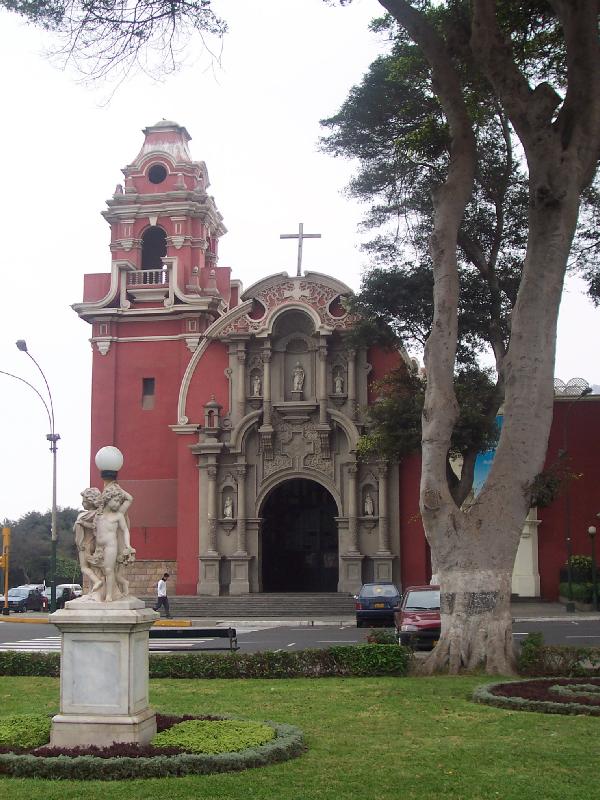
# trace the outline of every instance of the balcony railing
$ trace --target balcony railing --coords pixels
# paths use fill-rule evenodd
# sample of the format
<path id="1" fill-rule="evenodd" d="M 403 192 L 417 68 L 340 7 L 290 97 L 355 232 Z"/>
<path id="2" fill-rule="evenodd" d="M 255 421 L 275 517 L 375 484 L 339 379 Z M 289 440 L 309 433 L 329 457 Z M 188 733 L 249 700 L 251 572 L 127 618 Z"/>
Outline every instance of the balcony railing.
<path id="1" fill-rule="evenodd" d="M 169 272 L 167 268 L 157 268 L 159 269 L 139 270 L 132 271 L 127 273 L 127 287 L 144 287 L 149 286 L 164 287 L 168 287 L 169 281 Z"/>

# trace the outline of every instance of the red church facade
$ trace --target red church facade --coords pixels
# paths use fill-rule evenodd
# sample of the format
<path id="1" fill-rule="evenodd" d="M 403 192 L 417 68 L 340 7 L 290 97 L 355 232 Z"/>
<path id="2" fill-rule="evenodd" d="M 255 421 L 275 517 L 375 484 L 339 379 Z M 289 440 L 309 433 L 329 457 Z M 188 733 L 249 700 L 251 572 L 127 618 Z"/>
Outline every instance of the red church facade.
<path id="1" fill-rule="evenodd" d="M 355 591 L 364 579 L 393 580 L 406 586 L 429 579 L 429 556 L 418 514 L 419 458 L 413 457 L 400 464 L 360 464 L 356 458 L 356 443 L 363 429 L 362 411 L 374 398 L 370 387 L 403 359 L 401 355 L 355 348 L 348 337 L 353 325 L 342 300 L 351 290 L 337 279 L 318 273 L 269 275 L 244 291 L 229 269 L 218 265 L 219 238 L 227 232 L 213 198 L 207 192 L 209 181 L 205 163 L 191 160 L 186 129 L 164 120 L 145 130 L 142 151 L 124 170 L 124 186 L 118 186 L 104 215 L 111 228 L 111 273 L 85 275 L 83 302 L 73 307 L 91 326 L 93 355 L 92 396 L 91 486 L 101 482 L 92 457 L 103 445 L 116 445 L 126 458 L 118 480 L 136 499 L 129 513 L 137 561 L 131 589 L 141 595 L 152 591 L 158 576 L 166 570 L 175 575 L 177 595 L 213 595 L 271 591 Z M 588 445 L 599 432 L 598 398 L 558 399 L 548 458 L 550 463 L 566 428 L 572 469 L 587 476 L 570 483 L 572 552 L 589 552 L 586 530 L 597 510 L 590 475 L 597 474 L 597 458 Z M 563 497 L 527 525 L 520 550 L 521 592 L 554 598 L 558 587 L 558 571 L 566 554 Z"/>

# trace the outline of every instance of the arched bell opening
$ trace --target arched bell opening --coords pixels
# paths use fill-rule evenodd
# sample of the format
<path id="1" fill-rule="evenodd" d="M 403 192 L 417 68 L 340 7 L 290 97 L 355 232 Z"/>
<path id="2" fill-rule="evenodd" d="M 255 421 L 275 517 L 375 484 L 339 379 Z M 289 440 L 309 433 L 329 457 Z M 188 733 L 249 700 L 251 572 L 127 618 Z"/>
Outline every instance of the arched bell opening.
<path id="1" fill-rule="evenodd" d="M 339 577 L 338 557 L 337 504 L 329 491 L 318 482 L 307 479 L 290 479 L 273 488 L 263 503 L 260 552 L 263 592 L 337 592 Z"/>
<path id="2" fill-rule="evenodd" d="M 153 226 L 146 229 L 142 236 L 142 258 L 141 269 L 160 269 L 163 265 L 162 258 L 166 257 L 167 253 L 167 237 L 165 231 L 161 228 L 157 226 Z"/>

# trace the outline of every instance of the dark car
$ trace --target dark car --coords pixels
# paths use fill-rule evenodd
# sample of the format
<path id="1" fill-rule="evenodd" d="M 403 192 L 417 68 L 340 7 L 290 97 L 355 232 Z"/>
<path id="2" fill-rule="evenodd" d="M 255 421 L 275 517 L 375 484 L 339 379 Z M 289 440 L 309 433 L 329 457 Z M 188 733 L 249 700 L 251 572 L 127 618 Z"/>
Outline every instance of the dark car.
<path id="1" fill-rule="evenodd" d="M 47 601 L 41 592 L 35 589 L 30 589 L 18 587 L 8 590 L 8 606 L 9 610 L 18 613 L 22 613 L 28 611 L 44 611 L 47 607 Z"/>
<path id="2" fill-rule="evenodd" d="M 441 627 L 440 606 L 440 587 L 436 585 L 422 585 L 407 588 L 402 600 L 399 610 L 395 612 L 394 619 L 398 643 L 417 649 L 433 649 L 439 639 Z"/>
<path id="3" fill-rule="evenodd" d="M 377 624 L 391 627 L 394 623 L 394 608 L 400 604 L 400 592 L 394 583 L 365 583 L 355 598 L 356 620 L 357 627 Z"/>

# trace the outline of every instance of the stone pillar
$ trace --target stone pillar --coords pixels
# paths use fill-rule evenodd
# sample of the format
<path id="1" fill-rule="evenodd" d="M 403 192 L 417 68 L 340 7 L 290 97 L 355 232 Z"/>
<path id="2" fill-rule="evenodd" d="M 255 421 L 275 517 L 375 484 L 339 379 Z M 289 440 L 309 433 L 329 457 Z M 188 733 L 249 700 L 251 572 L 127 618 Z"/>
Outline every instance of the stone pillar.
<path id="1" fill-rule="evenodd" d="M 538 561 L 538 528 L 540 521 L 537 517 L 537 508 L 533 507 L 529 512 L 522 531 L 515 560 L 512 578 L 512 593 L 521 597 L 540 597 L 540 581 Z"/>
<path id="2" fill-rule="evenodd" d="M 347 393 L 348 397 L 347 399 L 350 417 L 354 419 L 356 415 L 356 350 L 352 349 L 347 350 L 348 370 L 347 376 L 348 380 Z"/>
<path id="3" fill-rule="evenodd" d="M 237 483 L 237 550 L 235 555 L 247 555 L 246 521 L 246 483 L 247 467 L 244 463 L 236 465 Z"/>
<path id="4" fill-rule="evenodd" d="M 149 628 L 159 616 L 151 609 L 146 609 L 143 602 L 130 596 L 111 603 L 91 603 L 85 598 L 70 601 L 65 608 L 52 614 L 49 619 L 61 631 L 60 711 L 52 720 L 50 746 L 63 747 L 88 746 L 108 747 L 112 742 L 148 744 L 156 732 L 156 713 L 149 707 L 148 688 Z"/>
<path id="5" fill-rule="evenodd" d="M 351 463 L 348 467 L 348 529 L 349 533 L 348 540 L 348 553 L 354 554 L 360 552 L 359 545 L 358 516 L 357 510 L 358 506 L 357 497 L 357 485 L 358 463 Z"/>
<path id="6" fill-rule="evenodd" d="M 358 516 L 357 477 L 359 467 L 357 463 L 349 463 L 348 468 L 348 490 L 347 501 L 348 523 L 348 548 L 346 552 L 340 555 L 341 571 L 341 578 L 337 589 L 341 592 L 347 592 L 351 594 L 358 592 L 362 584 L 362 561 L 364 557 L 360 552 L 359 545 Z"/>
<path id="7" fill-rule="evenodd" d="M 236 381 L 237 389 L 237 403 L 239 420 L 245 415 L 246 403 L 246 377 L 245 373 L 246 353 L 246 343 L 240 340 L 237 344 L 237 351 L 236 355 L 237 359 Z"/>
<path id="8" fill-rule="evenodd" d="M 319 406 L 319 423 L 322 427 L 327 424 L 327 338 L 321 335 L 320 339 L 318 353 L 318 376 L 317 395 Z"/>
<path id="9" fill-rule="evenodd" d="M 264 367 L 263 376 L 263 426 L 271 426 L 272 401 L 271 386 L 271 367 L 272 353 L 269 342 L 265 344 L 262 354 L 262 359 Z"/>
<path id="10" fill-rule="evenodd" d="M 198 591 L 200 595 L 218 596 L 220 592 L 219 567 L 221 558 L 218 552 L 217 532 L 218 510 L 217 486 L 216 481 L 218 469 L 216 464 L 208 464 L 205 470 L 207 481 L 206 504 L 206 512 L 201 511 L 203 518 L 203 527 L 207 535 L 207 548 L 200 558 L 200 576 Z"/>
<path id="11" fill-rule="evenodd" d="M 392 581 L 392 564 L 393 558 L 390 548 L 389 519 L 388 498 L 388 465 L 384 462 L 380 462 L 378 472 L 378 499 L 379 503 L 378 536 L 378 549 L 373 557 L 374 573 L 374 580 L 377 582 L 383 582 Z"/>

